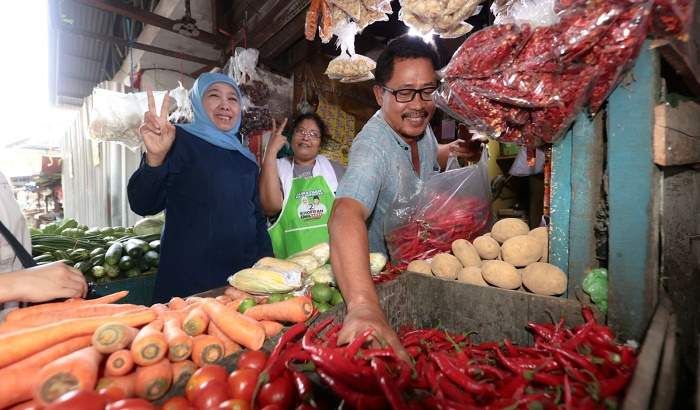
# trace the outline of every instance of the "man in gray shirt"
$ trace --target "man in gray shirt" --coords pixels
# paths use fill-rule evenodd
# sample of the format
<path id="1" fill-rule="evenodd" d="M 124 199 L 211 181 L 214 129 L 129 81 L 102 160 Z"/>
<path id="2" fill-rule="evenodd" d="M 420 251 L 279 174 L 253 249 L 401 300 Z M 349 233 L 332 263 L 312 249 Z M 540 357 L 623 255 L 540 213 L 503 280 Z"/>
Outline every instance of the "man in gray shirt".
<path id="1" fill-rule="evenodd" d="M 386 252 L 383 229 L 387 210 L 393 201 L 399 186 L 427 179 L 444 167 L 450 152 L 460 155 L 466 154 L 466 147 L 460 139 L 448 145 L 438 145 L 429 124 L 436 108 L 431 96 L 438 84 L 436 71 L 439 67 L 439 58 L 434 48 L 417 37 L 402 36 L 391 41 L 379 57 L 375 71 L 376 83 L 373 87 L 375 97 L 381 108 L 366 124 L 353 142 L 347 170 L 338 188 L 329 225 L 332 268 L 347 304 L 347 314 L 338 341 L 346 344 L 367 328 L 373 328 L 375 337 L 387 341 L 403 358 L 407 357 L 396 335 L 389 325 L 381 309 L 369 269 L 369 250 Z"/>

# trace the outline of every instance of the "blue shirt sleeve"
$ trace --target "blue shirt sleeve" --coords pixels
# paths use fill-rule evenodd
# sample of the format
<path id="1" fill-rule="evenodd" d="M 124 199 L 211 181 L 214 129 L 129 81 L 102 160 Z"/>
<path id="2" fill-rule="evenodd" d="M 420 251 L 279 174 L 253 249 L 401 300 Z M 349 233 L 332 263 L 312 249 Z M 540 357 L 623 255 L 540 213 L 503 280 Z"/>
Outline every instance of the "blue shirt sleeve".
<path id="1" fill-rule="evenodd" d="M 354 199 L 363 204 L 371 215 L 376 204 L 385 175 L 386 169 L 383 165 L 385 162 L 380 151 L 377 146 L 363 139 L 356 139 L 351 148 L 349 158 L 349 164 L 345 173 L 339 183 L 338 189 L 336 193 L 337 198 L 345 197 Z"/>
<path id="2" fill-rule="evenodd" d="M 170 162 L 168 158 L 160 166 L 152 167 L 146 164 L 145 153 L 142 158 L 140 167 L 133 173 L 129 180 L 127 188 L 128 198 L 131 209 L 136 213 L 142 216 L 157 214 L 165 208 L 166 200 L 166 190 L 167 180 L 169 172 Z"/>

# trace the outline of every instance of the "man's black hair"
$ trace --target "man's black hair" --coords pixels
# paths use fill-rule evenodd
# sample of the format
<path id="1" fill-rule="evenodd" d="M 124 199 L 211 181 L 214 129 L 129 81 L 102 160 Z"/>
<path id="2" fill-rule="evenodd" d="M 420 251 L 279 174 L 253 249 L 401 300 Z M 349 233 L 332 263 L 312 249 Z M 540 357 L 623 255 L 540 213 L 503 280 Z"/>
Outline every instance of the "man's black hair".
<path id="1" fill-rule="evenodd" d="M 414 36 L 410 36 L 405 34 L 390 41 L 387 46 L 378 57 L 374 74 L 377 84 L 384 85 L 389 81 L 393 74 L 394 63 L 396 59 L 409 59 L 426 58 L 431 61 L 434 69 L 437 70 L 441 67 L 439 56 L 435 47 L 423 41 L 420 37 Z"/>

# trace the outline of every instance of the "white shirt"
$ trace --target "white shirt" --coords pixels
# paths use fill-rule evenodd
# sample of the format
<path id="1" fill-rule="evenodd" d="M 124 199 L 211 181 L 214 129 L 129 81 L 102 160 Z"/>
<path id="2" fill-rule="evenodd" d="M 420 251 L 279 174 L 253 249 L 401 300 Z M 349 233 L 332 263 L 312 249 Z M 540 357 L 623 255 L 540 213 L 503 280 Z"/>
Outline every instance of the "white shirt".
<path id="1" fill-rule="evenodd" d="M 13 194 L 11 185 L 5 175 L 0 172 L 0 220 L 24 247 L 31 255 L 31 237 L 24 217 L 17 203 Z M 4 236 L 0 235 L 0 274 L 19 270 L 23 269 L 21 262 Z M 15 302 L 9 302 L 4 305 L 0 304 L 0 321 L 5 315 L 7 309 L 14 308 L 19 305 Z"/>

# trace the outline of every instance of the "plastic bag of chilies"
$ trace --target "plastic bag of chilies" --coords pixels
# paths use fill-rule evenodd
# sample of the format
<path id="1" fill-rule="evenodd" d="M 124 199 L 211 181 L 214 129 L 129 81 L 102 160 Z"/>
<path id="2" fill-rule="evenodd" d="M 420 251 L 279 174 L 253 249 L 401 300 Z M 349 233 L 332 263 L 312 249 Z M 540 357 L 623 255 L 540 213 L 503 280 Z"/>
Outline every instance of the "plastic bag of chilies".
<path id="1" fill-rule="evenodd" d="M 580 110 L 586 105 L 593 114 L 598 111 L 609 94 L 618 84 L 625 70 L 630 68 L 642 45 L 647 33 L 647 19 L 651 1 L 629 2 L 624 0 L 612 2 L 564 2 L 551 3 L 555 10 L 542 10 L 549 15 L 557 10 L 558 21 L 551 25 L 534 27 L 526 21 L 490 26 L 470 36 L 457 51 L 443 72 L 444 80 L 435 98 L 437 104 L 449 113 L 490 137 L 500 141 L 533 147 L 545 143 L 555 142 L 561 138 Z M 529 10 L 519 15 L 537 16 L 537 12 Z M 534 7 L 534 2 L 523 2 L 521 7 Z"/>
<path id="2" fill-rule="evenodd" d="M 400 175 L 399 191 L 394 202 L 388 210 L 384 229 L 386 241 L 392 265 L 404 267 L 414 259 L 427 259 L 438 253 L 450 251 L 452 242 L 458 239 L 466 239 L 471 240 L 487 231 L 491 224 L 490 203 L 490 188 L 488 176 L 488 156 L 487 149 L 483 149 L 481 160 L 477 164 L 449 170 L 432 176 L 424 182 L 416 181 L 414 175 Z"/>

